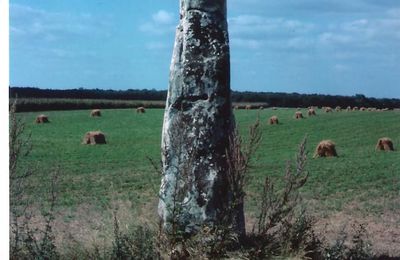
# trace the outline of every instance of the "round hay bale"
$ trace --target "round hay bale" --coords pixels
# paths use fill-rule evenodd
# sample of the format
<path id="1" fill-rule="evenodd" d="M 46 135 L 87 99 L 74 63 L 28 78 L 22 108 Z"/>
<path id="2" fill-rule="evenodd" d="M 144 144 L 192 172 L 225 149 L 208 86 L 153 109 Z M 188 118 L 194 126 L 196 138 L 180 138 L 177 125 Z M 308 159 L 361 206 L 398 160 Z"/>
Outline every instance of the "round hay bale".
<path id="1" fill-rule="evenodd" d="M 335 109 L 336 112 L 340 112 L 342 110 L 340 106 L 337 106 Z"/>
<path id="2" fill-rule="evenodd" d="M 49 121 L 48 116 L 47 116 L 43 114 L 39 115 L 38 115 L 35 120 L 35 121 L 37 124 L 44 123 L 49 123 Z"/>
<path id="3" fill-rule="evenodd" d="M 136 109 L 136 113 L 145 113 L 145 108 L 143 107 L 139 107 Z"/>
<path id="4" fill-rule="evenodd" d="M 304 118 L 302 112 L 298 111 L 296 112 L 295 113 L 295 119 L 303 119 Z"/>
<path id="5" fill-rule="evenodd" d="M 252 106 L 251 105 L 247 105 L 246 104 L 245 109 L 248 110 L 252 109 Z"/>
<path id="6" fill-rule="evenodd" d="M 315 112 L 314 108 L 310 108 L 308 111 L 308 116 L 316 116 L 316 112 Z"/>
<path id="7" fill-rule="evenodd" d="M 360 111 L 365 111 L 368 110 L 364 107 L 362 107 L 361 106 Z"/>
<path id="8" fill-rule="evenodd" d="M 338 156 L 335 147 L 335 143 L 330 140 L 322 140 L 317 146 L 313 157 L 315 158 L 318 157 L 334 157 Z"/>
<path id="9" fill-rule="evenodd" d="M 271 116 L 269 119 L 269 124 L 271 125 L 275 124 L 279 124 L 279 122 L 278 117 L 274 115 L 275 116 Z"/>
<path id="10" fill-rule="evenodd" d="M 330 113 L 333 112 L 332 108 L 330 107 L 325 107 L 325 111 L 326 113 Z"/>
<path id="11" fill-rule="evenodd" d="M 95 109 L 91 111 L 90 116 L 93 117 L 100 117 L 101 116 L 101 112 L 100 109 Z"/>
<path id="12" fill-rule="evenodd" d="M 354 108 L 353 106 L 353 111 L 358 111 L 359 109 L 356 105 Z"/>
<path id="13" fill-rule="evenodd" d="M 394 151 L 394 148 L 393 143 L 391 139 L 386 137 L 384 137 L 379 139 L 376 146 L 376 150 L 390 151 Z"/>
<path id="14" fill-rule="evenodd" d="M 349 105 L 346 109 L 347 112 L 351 111 L 351 107 Z"/>
<path id="15" fill-rule="evenodd" d="M 89 144 L 93 145 L 98 144 L 106 144 L 106 141 L 105 136 L 102 132 L 98 131 L 88 131 L 84 136 L 82 144 Z"/>

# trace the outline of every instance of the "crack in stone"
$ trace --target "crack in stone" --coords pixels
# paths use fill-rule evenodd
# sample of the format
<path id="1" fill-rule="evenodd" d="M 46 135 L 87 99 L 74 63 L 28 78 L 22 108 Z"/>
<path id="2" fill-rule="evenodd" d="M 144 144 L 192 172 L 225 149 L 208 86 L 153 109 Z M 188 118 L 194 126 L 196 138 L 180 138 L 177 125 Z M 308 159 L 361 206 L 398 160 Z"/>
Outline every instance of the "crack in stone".
<path id="1" fill-rule="evenodd" d="M 172 108 L 184 111 L 186 111 L 192 107 L 193 105 L 193 103 L 195 103 L 199 101 L 205 101 L 209 99 L 209 97 L 207 94 L 203 94 L 201 95 L 196 95 L 182 96 L 178 97 L 172 105 Z"/>

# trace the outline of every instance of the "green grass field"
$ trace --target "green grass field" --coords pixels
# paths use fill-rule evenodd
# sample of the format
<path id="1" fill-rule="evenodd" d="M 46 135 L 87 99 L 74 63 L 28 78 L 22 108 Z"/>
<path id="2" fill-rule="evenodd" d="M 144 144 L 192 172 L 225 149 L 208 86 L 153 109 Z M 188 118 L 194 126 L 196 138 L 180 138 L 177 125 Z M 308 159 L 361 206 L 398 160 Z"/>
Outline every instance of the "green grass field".
<path id="1" fill-rule="evenodd" d="M 317 109 L 317 116 L 300 120 L 293 119 L 295 109 L 281 109 L 274 111 L 270 109 L 258 110 L 235 110 L 235 116 L 242 135 L 246 138 L 249 125 L 255 122 L 258 114 L 262 123 L 263 138 L 262 143 L 254 158 L 250 182 L 247 189 L 248 195 L 246 207 L 251 212 L 255 211 L 264 177 L 268 175 L 278 179 L 283 175 L 287 160 L 292 160 L 302 139 L 307 135 L 307 148 L 309 152 L 307 168 L 310 174 L 309 180 L 302 191 L 306 200 L 315 211 L 322 212 L 333 210 L 341 210 L 345 205 L 354 204 L 364 212 L 378 213 L 387 209 L 399 209 L 398 200 L 400 189 L 400 111 L 374 112 L 336 112 L 327 114 Z M 148 109 L 145 114 L 137 114 L 131 109 L 116 109 L 114 110 L 102 110 L 102 117 L 92 119 L 89 115 L 90 110 L 45 112 L 51 122 L 47 124 L 35 124 L 34 119 L 38 113 L 19 113 L 26 124 L 26 134 L 31 133 L 32 153 L 21 161 L 23 166 L 36 169 L 27 194 L 36 199 L 45 196 L 48 186 L 51 172 L 58 168 L 60 173 L 59 196 L 58 206 L 62 208 L 73 208 L 83 204 L 90 204 L 102 207 L 114 200 L 128 200 L 134 203 L 145 203 L 156 199 L 161 176 L 152 168 L 149 158 L 159 162 L 163 109 Z M 311 159 L 318 141 L 331 138 L 336 144 L 339 157 Z M 81 145 L 85 131 L 100 130 L 106 134 L 107 145 Z M 393 141 L 397 152 L 376 152 L 374 148 L 379 137 L 389 136 Z M 281 125 L 267 125 L 267 119 L 272 115 L 278 115 Z"/>

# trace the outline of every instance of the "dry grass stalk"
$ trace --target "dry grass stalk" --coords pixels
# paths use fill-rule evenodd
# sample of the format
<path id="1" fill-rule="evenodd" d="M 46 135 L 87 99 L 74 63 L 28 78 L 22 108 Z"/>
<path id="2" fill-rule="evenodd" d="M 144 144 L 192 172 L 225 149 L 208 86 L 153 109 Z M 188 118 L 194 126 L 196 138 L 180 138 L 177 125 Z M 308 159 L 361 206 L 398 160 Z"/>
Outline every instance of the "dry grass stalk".
<path id="1" fill-rule="evenodd" d="M 305 169 L 307 154 L 305 149 L 306 139 L 304 139 L 299 148 L 296 158 L 296 162 L 293 166 L 292 162 L 288 162 L 283 180 L 284 185 L 281 190 L 276 189 L 273 181 L 267 176 L 263 186 L 263 191 L 259 208 L 260 211 L 256 222 L 250 235 L 250 241 L 255 249 L 252 253 L 251 259 L 269 259 L 268 256 L 272 256 L 274 251 L 278 254 L 287 249 L 287 245 L 296 251 L 296 246 L 289 234 L 292 227 L 293 229 L 293 220 L 297 218 L 298 209 L 301 199 L 299 191 L 304 185 L 308 178 L 308 173 Z M 302 238 L 300 244 L 305 242 Z"/>

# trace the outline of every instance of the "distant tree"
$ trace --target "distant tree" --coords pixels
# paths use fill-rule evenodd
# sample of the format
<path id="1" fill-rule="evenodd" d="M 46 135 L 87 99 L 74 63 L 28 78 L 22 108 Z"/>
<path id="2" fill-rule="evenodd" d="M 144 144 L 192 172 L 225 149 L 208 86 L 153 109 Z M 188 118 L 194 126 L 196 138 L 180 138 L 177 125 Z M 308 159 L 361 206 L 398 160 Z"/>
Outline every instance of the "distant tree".
<path id="1" fill-rule="evenodd" d="M 339 106 L 343 107 L 352 106 L 359 106 L 382 108 L 400 108 L 400 99 L 390 99 L 386 98 L 382 99 L 373 98 L 369 98 L 362 94 L 357 94 L 353 96 L 348 96 L 312 94 L 259 92 L 254 92 L 246 91 L 244 92 L 232 91 L 232 102 L 253 102 L 266 103 L 270 106 L 285 107 L 332 106 L 331 107 Z M 61 90 L 47 89 L 43 89 L 31 87 L 10 87 L 10 98 L 14 98 L 17 96 L 20 98 L 57 98 L 80 99 L 98 99 L 121 100 L 142 100 L 146 101 L 157 100 L 165 100 L 167 95 L 167 90 L 145 89 L 140 90 L 136 89 L 118 90 L 107 89 L 109 90 L 95 89 L 88 89 L 82 88 Z"/>

